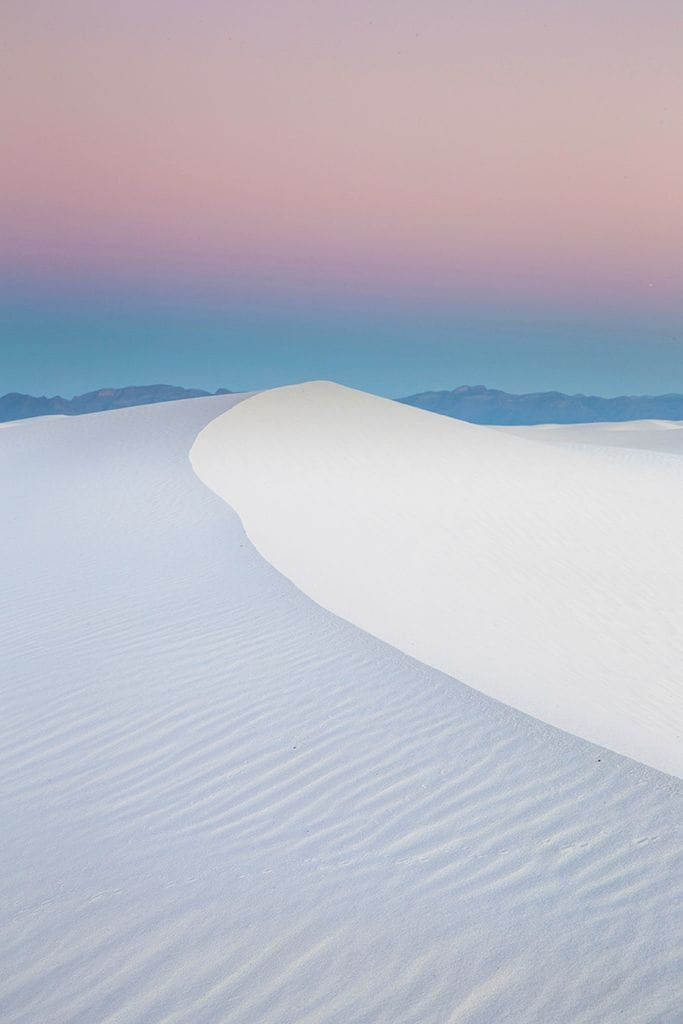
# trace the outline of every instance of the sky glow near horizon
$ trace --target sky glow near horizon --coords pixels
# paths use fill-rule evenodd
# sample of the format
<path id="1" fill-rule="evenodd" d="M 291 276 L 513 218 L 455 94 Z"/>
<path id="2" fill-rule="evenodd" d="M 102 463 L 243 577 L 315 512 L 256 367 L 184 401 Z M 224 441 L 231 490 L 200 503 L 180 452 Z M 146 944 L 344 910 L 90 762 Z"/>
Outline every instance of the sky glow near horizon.
<path id="1" fill-rule="evenodd" d="M 682 8 L 678 0 L 597 0 L 593 3 L 493 0 L 394 2 L 187 2 L 130 0 L 111 7 L 79 0 L 7 2 L 3 7 L 5 140 L 0 199 L 0 270 L 9 357 L 3 369 L 10 386 L 21 387 L 29 352 L 40 347 L 35 320 L 57 325 L 42 343 L 75 351 L 90 328 L 90 365 L 74 370 L 72 391 L 101 373 L 138 379 L 130 360 L 135 346 L 150 346 L 149 369 L 157 380 L 170 359 L 163 346 L 204 344 L 189 328 L 211 320 L 218 385 L 251 347 L 253 384 L 316 375 L 315 345 L 331 347 L 316 360 L 337 377 L 381 389 L 406 389 L 374 372 L 393 337 L 414 387 L 462 384 L 465 371 L 492 385 L 562 386 L 636 390 L 683 388 L 683 258 Z M 610 376 L 622 338 L 633 371 Z M 190 351 L 177 367 L 187 384 L 198 383 Z M 547 325 L 546 365 L 539 369 L 540 323 Z M 98 364 L 97 339 L 116 351 Z M 574 362 L 562 346 L 577 346 Z M 186 322 L 186 333 L 167 328 Z"/>

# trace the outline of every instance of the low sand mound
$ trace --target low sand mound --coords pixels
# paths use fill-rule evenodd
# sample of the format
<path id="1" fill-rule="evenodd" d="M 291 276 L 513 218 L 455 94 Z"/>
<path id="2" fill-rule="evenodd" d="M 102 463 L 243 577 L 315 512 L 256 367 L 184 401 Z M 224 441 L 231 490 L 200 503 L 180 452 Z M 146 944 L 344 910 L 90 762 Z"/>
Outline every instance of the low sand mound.
<path id="1" fill-rule="evenodd" d="M 672 774 L 683 775 L 681 666 L 683 654 L 683 461 L 665 454 L 599 446 L 537 444 L 498 430 L 449 419 L 322 381 L 258 394 L 209 424 L 196 440 L 190 457 L 198 476 L 237 510 L 252 541 L 264 556 L 317 602 L 396 647 L 537 718 Z"/>
<path id="2" fill-rule="evenodd" d="M 564 443 L 586 444 L 657 451 L 674 455 L 683 456 L 683 423 L 675 421 L 655 420 L 639 420 L 641 421 L 606 423 L 591 423 L 568 425 L 549 425 L 518 427 L 499 427 L 495 428 L 508 434 L 531 440 L 542 441 L 553 444 Z"/>

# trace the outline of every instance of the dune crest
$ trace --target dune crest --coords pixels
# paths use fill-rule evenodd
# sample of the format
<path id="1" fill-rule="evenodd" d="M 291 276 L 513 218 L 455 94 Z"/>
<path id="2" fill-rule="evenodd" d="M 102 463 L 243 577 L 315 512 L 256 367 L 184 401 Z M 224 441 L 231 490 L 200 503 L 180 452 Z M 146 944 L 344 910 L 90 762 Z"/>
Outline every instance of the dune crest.
<path id="1" fill-rule="evenodd" d="M 197 437 L 190 456 L 195 473 L 239 513 L 250 538 L 265 558 L 319 604 L 403 651 L 536 718 L 666 772 L 683 776 L 681 665 L 683 661 L 683 462 L 663 453 L 587 445 L 538 444 L 502 431 L 441 417 L 324 381 L 259 393 L 211 422 Z"/>

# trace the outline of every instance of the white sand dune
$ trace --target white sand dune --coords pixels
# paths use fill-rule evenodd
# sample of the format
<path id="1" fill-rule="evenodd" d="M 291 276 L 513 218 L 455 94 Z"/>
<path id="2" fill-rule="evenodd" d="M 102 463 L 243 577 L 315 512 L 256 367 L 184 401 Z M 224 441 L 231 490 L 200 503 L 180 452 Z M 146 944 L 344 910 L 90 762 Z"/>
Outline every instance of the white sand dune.
<path id="1" fill-rule="evenodd" d="M 21 419 L 17 420 L 0 422 L 0 429 L 13 427 L 26 424 L 26 419 Z M 54 415 L 40 417 L 41 421 L 45 423 L 50 421 L 59 420 L 66 418 L 64 414 L 52 414 Z"/>
<path id="2" fill-rule="evenodd" d="M 472 425 L 322 382 L 263 392 L 208 425 L 192 448 L 192 461 L 198 476 L 237 510 L 252 541 L 266 558 L 320 604 L 413 656 L 537 718 L 670 773 L 683 776 L 683 461 L 659 453 L 580 445 L 542 446 L 490 428 Z"/>
<path id="3" fill-rule="evenodd" d="M 236 515 L 194 476 L 187 455 L 197 432 L 240 398 L 225 396 L 18 426 L 0 438 L 0 552 L 4 580 L 0 593 L 0 822 L 0 1018 L 4 1024 L 571 1024 L 678 1024 L 681 1001 L 680 785 L 676 780 L 536 721 L 417 662 L 321 608 L 261 559 L 247 541 Z M 268 491 L 270 518 L 287 515 L 287 495 Z M 251 419 L 262 448 L 272 441 L 272 422 Z M 295 449 L 287 451 L 293 473 L 300 471 Z M 259 397 L 231 410 L 259 408 Z M 312 454 L 320 437 L 305 440 Z"/>
<path id="4" fill-rule="evenodd" d="M 683 455 L 683 423 L 676 421 L 652 420 L 642 420 L 629 422 L 576 424 L 568 425 L 549 425 L 522 427 L 501 427 L 493 428 L 518 437 L 555 444 L 560 443 L 589 444 L 610 447 L 614 446 L 663 452 L 673 455 Z"/>

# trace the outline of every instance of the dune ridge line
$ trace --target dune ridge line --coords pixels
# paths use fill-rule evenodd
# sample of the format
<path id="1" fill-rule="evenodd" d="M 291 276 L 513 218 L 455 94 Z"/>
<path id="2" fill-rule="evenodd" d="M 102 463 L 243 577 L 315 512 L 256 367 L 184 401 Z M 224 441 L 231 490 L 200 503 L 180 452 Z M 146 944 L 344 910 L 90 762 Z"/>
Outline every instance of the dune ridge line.
<path id="1" fill-rule="evenodd" d="M 683 655 L 683 461 L 665 454 L 584 444 L 539 444 L 502 430 L 449 419 L 327 382 L 315 382 L 258 393 L 209 423 L 196 438 L 190 456 L 195 473 L 239 513 L 248 535 L 263 556 L 316 602 L 401 650 L 534 717 L 671 774 L 683 776 L 683 703 L 679 678 Z"/>

